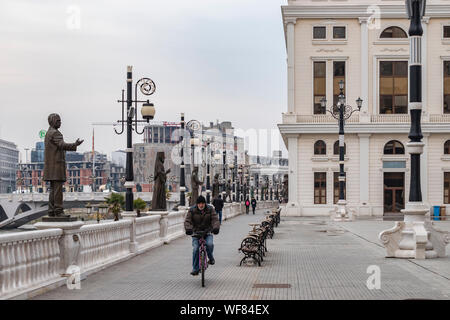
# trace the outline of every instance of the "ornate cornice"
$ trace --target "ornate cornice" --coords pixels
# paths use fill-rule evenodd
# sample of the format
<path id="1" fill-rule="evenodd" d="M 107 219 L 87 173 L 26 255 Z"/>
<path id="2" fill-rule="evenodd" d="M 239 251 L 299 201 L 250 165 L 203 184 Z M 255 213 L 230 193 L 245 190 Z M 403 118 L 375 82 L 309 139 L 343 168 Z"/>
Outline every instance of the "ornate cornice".
<path id="1" fill-rule="evenodd" d="M 285 19 L 294 17 L 301 18 L 328 18 L 332 17 L 333 19 L 342 18 L 359 18 L 361 23 L 366 17 L 370 17 L 369 5 L 329 5 L 319 4 L 310 6 L 308 5 L 302 6 L 289 5 L 281 7 L 284 21 Z M 403 5 L 377 5 L 380 9 L 381 19 L 394 18 L 407 18 L 405 6 Z M 450 17 L 450 5 L 434 5 L 428 4 L 426 13 L 427 17 L 424 19 L 435 18 L 446 18 Z"/>

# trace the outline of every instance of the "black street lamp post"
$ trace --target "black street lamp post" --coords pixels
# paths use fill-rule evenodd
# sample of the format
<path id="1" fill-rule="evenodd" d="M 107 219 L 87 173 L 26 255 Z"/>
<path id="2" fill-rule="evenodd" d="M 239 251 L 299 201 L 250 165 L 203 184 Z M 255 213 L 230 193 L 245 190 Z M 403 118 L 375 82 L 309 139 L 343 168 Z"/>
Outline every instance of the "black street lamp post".
<path id="1" fill-rule="evenodd" d="M 127 97 L 125 101 L 124 90 L 122 90 L 122 99 L 117 101 L 122 104 L 122 120 L 116 121 L 123 126 L 120 132 L 114 128 L 115 132 L 120 135 L 123 133 L 126 125 L 127 142 L 126 157 L 126 171 L 125 184 L 126 192 L 125 201 L 126 199 L 125 208 L 126 212 L 130 213 L 133 212 L 133 189 L 135 186 L 134 180 L 133 165 L 132 132 L 134 131 L 139 134 L 143 134 L 144 130 L 141 132 L 138 131 L 138 123 L 143 122 L 148 122 L 154 118 L 155 110 L 153 103 L 150 103 L 149 100 L 143 101 L 137 100 L 137 91 L 139 86 L 141 93 L 148 96 L 153 94 L 156 89 L 155 83 L 150 78 L 142 78 L 136 82 L 134 90 L 134 100 L 132 94 L 133 79 L 132 78 L 132 66 L 127 66 Z M 143 103 L 141 111 L 142 117 L 146 120 L 138 120 L 137 115 L 137 103 Z M 125 118 L 125 102 L 126 104 L 126 121 Z M 133 108 L 133 103 L 135 104 Z"/>
<path id="2" fill-rule="evenodd" d="M 184 142 L 185 122 L 185 118 L 184 113 L 181 113 L 181 124 L 180 145 L 180 155 L 181 159 L 180 170 L 180 206 L 184 206 L 186 205 L 185 198 L 185 193 L 186 189 L 185 184 L 185 173 L 184 152 Z"/>
<path id="3" fill-rule="evenodd" d="M 421 127 L 422 105 L 422 38 L 423 32 L 421 21 L 425 13 L 426 5 L 426 0 L 406 0 L 406 6 L 408 17 L 410 21 L 409 35 L 410 43 L 409 72 L 409 109 L 411 121 L 410 131 L 408 136 L 410 140 L 407 144 L 411 167 L 409 200 L 404 209 L 404 221 L 396 223 L 395 227 L 380 233 L 379 238 L 387 249 L 387 257 L 423 259 L 442 257 L 446 254 L 445 247 L 449 242 L 450 232 L 436 229 L 427 218 L 429 207 L 422 202 L 420 171 L 420 158 L 425 145 L 422 141 L 423 137 Z"/>
<path id="4" fill-rule="evenodd" d="M 322 98 L 321 103 L 322 108 L 326 109 L 326 111 L 330 113 L 334 118 L 338 120 L 339 126 L 339 165 L 340 169 L 339 176 L 339 197 L 337 214 L 334 220 L 340 221 L 345 220 L 349 220 L 347 211 L 346 207 L 346 203 L 344 190 L 346 179 L 346 175 L 344 169 L 345 142 L 344 135 L 344 130 L 345 120 L 349 119 L 353 113 L 361 110 L 363 100 L 360 98 L 356 99 L 357 109 L 353 109 L 350 105 L 346 105 L 345 95 L 343 91 L 344 89 L 344 82 L 342 79 L 339 83 L 340 92 L 337 105 L 334 105 L 329 111 L 326 107 L 327 100 L 324 98 Z"/>

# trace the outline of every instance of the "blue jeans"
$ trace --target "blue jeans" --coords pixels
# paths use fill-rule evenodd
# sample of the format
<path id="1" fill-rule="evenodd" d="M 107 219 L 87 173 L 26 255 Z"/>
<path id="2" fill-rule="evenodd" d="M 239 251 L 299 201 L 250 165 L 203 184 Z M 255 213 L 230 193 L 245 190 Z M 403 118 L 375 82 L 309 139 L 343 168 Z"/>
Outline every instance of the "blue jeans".
<path id="1" fill-rule="evenodd" d="M 216 212 L 219 216 L 219 221 L 221 225 L 222 217 L 222 210 L 216 210 Z"/>
<path id="2" fill-rule="evenodd" d="M 193 271 L 199 271 L 199 250 L 200 246 L 199 243 L 199 239 L 192 237 L 193 255 Z M 213 255 L 214 244 L 213 243 L 213 235 L 210 234 L 206 236 L 206 249 L 209 260 L 214 260 Z"/>

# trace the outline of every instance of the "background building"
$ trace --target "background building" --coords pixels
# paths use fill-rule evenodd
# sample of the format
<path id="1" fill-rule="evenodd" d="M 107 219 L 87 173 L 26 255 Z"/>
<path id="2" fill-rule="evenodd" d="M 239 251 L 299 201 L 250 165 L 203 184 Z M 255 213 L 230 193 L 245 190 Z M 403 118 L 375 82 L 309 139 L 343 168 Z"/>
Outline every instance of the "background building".
<path id="1" fill-rule="evenodd" d="M 289 152 L 289 196 L 288 213 L 295 215 L 329 215 L 338 198 L 338 123 L 320 106 L 320 100 L 326 97 L 329 106 L 336 101 L 339 90 L 338 84 L 341 79 L 345 82 L 346 102 L 356 108 L 355 100 L 360 96 L 363 100 L 362 110 L 346 121 L 345 130 L 346 155 L 345 166 L 347 176 L 345 193 L 348 206 L 361 216 L 399 216 L 409 196 L 410 161 L 405 151 L 410 125 L 410 117 L 408 113 L 408 63 L 409 55 L 408 22 L 404 1 L 365 0 L 327 1 L 302 0 L 298 1 L 288 1 L 288 5 L 282 7 L 287 53 L 288 87 L 288 105 L 279 128 Z M 424 32 L 421 52 L 423 59 L 423 106 L 422 125 L 425 147 L 421 162 L 421 175 L 423 200 L 430 205 L 450 205 L 450 8 L 447 1 L 429 0 L 423 23 Z"/>
<path id="2" fill-rule="evenodd" d="M 3 140 L 0 139 L 0 193 L 10 193 L 16 190 L 16 174 L 15 174 L 19 160 L 19 152 L 16 145 L 14 143 Z"/>
<path id="3" fill-rule="evenodd" d="M 106 189 L 111 189 L 117 191 L 122 191 L 123 184 L 121 180 L 125 174 L 125 168 L 107 161 L 107 155 L 95 151 L 95 160 L 93 163 L 93 152 L 80 153 L 72 151 L 66 153 L 67 182 L 64 186 L 65 192 L 81 192 L 102 191 Z M 32 192 L 43 193 L 47 192 L 48 184 L 43 179 L 44 160 L 43 162 L 44 151 L 41 147 L 41 142 L 37 142 L 35 150 L 32 150 L 31 163 L 19 163 L 17 170 L 17 188 L 18 192 Z M 92 169 L 95 165 L 95 171 Z"/>

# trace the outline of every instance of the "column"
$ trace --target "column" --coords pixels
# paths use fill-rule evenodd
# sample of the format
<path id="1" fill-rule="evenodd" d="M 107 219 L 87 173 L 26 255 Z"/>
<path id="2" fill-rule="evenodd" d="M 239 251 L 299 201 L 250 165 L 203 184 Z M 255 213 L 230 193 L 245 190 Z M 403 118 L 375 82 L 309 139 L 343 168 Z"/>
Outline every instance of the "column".
<path id="1" fill-rule="evenodd" d="M 299 207 L 298 190 L 298 143 L 299 135 L 289 135 L 288 138 L 289 165 L 288 193 L 289 191 L 287 208 L 290 215 L 294 215 L 299 214 L 298 205 Z"/>
<path id="2" fill-rule="evenodd" d="M 369 205 L 370 198 L 369 197 L 369 188 L 370 184 L 369 179 L 369 170 L 370 148 L 370 138 L 371 134 L 358 134 L 360 147 L 360 152 L 359 150 L 360 158 L 360 164 L 359 168 L 360 180 L 360 206 L 359 215 L 371 215 L 371 211 Z"/>
<path id="3" fill-rule="evenodd" d="M 359 20 L 361 26 L 360 31 L 361 35 L 360 46 L 360 51 L 361 63 L 360 67 L 361 87 L 361 98 L 363 102 L 360 115 L 360 122 L 370 122 L 369 112 L 368 107 L 369 97 L 368 92 L 369 94 L 369 54 L 368 47 L 369 49 L 368 30 L 368 17 L 360 17 Z"/>
<path id="4" fill-rule="evenodd" d="M 295 30 L 296 18 L 286 18 L 286 26 L 287 58 L 288 92 L 288 113 L 295 113 L 295 52 Z"/>

